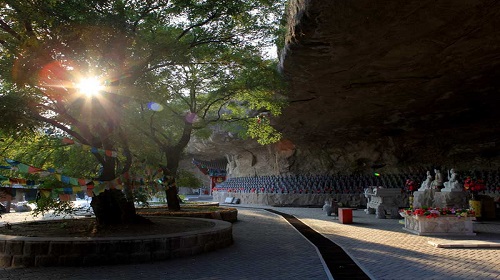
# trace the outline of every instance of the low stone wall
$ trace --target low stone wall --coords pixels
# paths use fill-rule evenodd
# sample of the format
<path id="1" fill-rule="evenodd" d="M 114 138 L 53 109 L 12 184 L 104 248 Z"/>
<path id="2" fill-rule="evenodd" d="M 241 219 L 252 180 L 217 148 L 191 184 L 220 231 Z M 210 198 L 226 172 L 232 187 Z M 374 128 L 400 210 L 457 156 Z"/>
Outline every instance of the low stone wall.
<path id="1" fill-rule="evenodd" d="M 232 224 L 228 222 L 217 220 L 210 220 L 215 226 L 210 228 L 181 233 L 149 236 L 97 238 L 73 238 L 51 237 L 28 237 L 0 235 L 0 267 L 80 266 L 139 263 L 149 262 L 189 256 L 211 251 L 229 246 L 233 243 Z M 192 219 L 190 218 L 174 218 L 170 217 L 164 219 Z"/>
<path id="2" fill-rule="evenodd" d="M 238 193 L 214 191 L 212 195 L 215 202 L 223 203 L 227 197 L 234 197 L 240 199 L 241 204 L 269 205 L 272 206 L 316 206 L 320 207 L 324 205 L 326 199 L 335 199 L 344 206 L 353 207 L 366 206 L 366 197 L 362 194 L 357 195 L 355 194 L 288 194 L 266 193 Z"/>
<path id="3" fill-rule="evenodd" d="M 200 212 L 174 212 L 168 211 L 168 208 L 153 207 L 151 208 L 137 209 L 137 214 L 144 216 L 166 216 L 189 217 L 211 219 L 216 219 L 225 221 L 233 223 L 237 221 L 237 216 L 238 212 L 236 208 L 229 208 L 223 207 L 219 210 L 211 211 L 200 209 Z M 220 203 L 216 203 L 218 207 Z"/>

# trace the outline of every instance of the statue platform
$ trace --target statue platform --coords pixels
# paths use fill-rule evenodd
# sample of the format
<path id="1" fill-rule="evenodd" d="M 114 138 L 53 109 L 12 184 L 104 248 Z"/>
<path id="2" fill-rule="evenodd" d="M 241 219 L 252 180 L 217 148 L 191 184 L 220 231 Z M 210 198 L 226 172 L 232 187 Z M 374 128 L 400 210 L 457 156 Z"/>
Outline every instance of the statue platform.
<path id="1" fill-rule="evenodd" d="M 467 195 L 465 192 L 442 192 L 438 190 L 432 189 L 427 190 L 414 192 L 413 208 L 430 207 L 437 207 L 442 208 L 446 207 L 451 208 L 468 208 L 468 204 Z"/>

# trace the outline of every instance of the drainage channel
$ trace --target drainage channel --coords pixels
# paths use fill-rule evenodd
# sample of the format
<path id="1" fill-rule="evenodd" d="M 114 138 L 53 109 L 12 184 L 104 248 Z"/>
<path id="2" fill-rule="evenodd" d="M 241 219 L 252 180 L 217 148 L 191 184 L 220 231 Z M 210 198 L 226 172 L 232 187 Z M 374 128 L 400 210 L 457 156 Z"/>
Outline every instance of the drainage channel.
<path id="1" fill-rule="evenodd" d="M 365 273 L 342 248 L 330 240 L 314 230 L 299 220 L 295 216 L 270 209 L 264 209 L 268 211 L 282 216 L 296 229 L 306 238 L 317 247 L 322 257 L 332 276 L 335 280 L 350 279 L 371 279 Z"/>

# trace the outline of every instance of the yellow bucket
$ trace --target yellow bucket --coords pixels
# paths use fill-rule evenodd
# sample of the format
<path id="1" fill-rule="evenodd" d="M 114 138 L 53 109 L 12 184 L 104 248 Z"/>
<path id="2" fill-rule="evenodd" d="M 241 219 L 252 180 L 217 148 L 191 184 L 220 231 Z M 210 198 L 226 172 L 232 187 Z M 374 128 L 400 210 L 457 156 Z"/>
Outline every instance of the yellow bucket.
<path id="1" fill-rule="evenodd" d="M 481 217 L 481 201 L 477 200 L 469 200 L 469 208 L 475 211 L 475 217 Z"/>

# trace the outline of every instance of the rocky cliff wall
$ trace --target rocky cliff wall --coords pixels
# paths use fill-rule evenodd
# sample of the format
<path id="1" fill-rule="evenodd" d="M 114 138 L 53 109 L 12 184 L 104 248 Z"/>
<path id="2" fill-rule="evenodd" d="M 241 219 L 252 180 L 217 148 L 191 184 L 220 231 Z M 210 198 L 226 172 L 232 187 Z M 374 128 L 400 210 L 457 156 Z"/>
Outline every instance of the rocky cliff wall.
<path id="1" fill-rule="evenodd" d="M 425 174 L 426 170 L 438 169 L 445 170 L 452 168 L 463 171 L 487 169 L 497 170 L 500 166 L 500 158 L 487 153 L 488 149 L 488 144 L 455 145 L 442 150 L 434 148 L 404 146 L 396 143 L 389 138 L 373 141 L 367 141 L 347 142 L 342 145 L 295 145 L 289 140 L 283 140 L 279 143 L 237 152 L 232 152 L 228 150 L 226 156 L 228 160 L 228 177 L 239 177 L 275 175 L 298 174 L 371 174 L 375 172 L 382 173 L 401 173 L 405 172 Z"/>
<path id="2" fill-rule="evenodd" d="M 288 105 L 281 116 L 271 120 L 287 140 L 263 148 L 253 141 L 239 140 L 230 135 L 214 135 L 211 139 L 195 142 L 188 152 L 202 155 L 209 159 L 225 157 L 229 160 L 228 172 L 230 177 L 288 174 L 366 173 L 373 172 L 424 172 L 431 168 L 466 170 L 500 169 L 500 78 L 500 2 L 491 0 L 479 1 L 455 0 L 433 1 L 371 1 L 291 0 L 288 4 L 288 19 L 285 46 L 281 53 L 281 70 L 289 82 Z"/>

